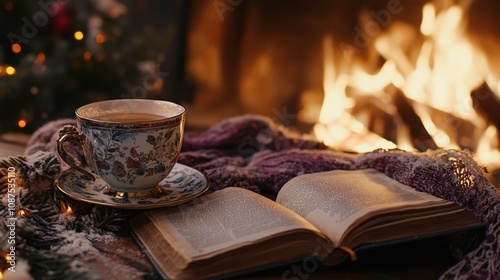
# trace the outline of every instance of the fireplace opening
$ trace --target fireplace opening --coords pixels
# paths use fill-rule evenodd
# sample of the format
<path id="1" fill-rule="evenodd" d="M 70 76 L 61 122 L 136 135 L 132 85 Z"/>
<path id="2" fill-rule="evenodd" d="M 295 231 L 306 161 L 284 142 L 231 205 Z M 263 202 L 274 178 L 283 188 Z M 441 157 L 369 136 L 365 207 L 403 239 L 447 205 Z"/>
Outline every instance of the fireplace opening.
<path id="1" fill-rule="evenodd" d="M 191 114 L 190 121 L 191 127 L 204 127 L 229 116 L 246 113 L 267 115 L 282 124 L 312 135 L 335 149 L 353 152 L 364 152 L 379 148 L 400 148 L 413 151 L 441 148 L 454 148 L 467 149 L 474 153 L 480 163 L 494 171 L 500 166 L 499 139 L 500 117 L 495 113 L 500 107 L 500 57 L 496 51 L 500 43 L 500 32 L 495 13 L 499 5 L 492 1 L 403 1 L 397 0 L 375 1 L 227 1 L 191 1 L 189 7 L 183 86 L 190 89 L 191 101 L 188 105 Z"/>

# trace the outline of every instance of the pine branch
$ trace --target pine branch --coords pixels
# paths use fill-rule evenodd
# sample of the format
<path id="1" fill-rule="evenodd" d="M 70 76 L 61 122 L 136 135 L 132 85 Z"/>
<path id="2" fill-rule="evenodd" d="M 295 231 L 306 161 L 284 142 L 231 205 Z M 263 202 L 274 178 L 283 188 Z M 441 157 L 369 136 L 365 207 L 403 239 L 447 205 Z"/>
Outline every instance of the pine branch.
<path id="1" fill-rule="evenodd" d="M 92 210 L 91 217 L 97 229 L 115 232 L 118 231 L 124 227 L 124 224 L 132 214 L 132 212 L 106 207 L 94 207 Z"/>

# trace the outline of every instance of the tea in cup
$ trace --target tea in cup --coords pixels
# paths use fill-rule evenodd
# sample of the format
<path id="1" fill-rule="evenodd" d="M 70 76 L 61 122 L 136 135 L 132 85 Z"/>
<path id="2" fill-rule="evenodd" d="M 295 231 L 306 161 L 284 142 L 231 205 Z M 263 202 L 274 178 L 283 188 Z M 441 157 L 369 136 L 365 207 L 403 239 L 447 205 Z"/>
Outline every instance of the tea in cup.
<path id="1" fill-rule="evenodd" d="M 166 178 L 176 163 L 181 150 L 185 121 L 185 109 L 180 105 L 167 101 L 143 99 L 120 99 L 91 103 L 78 108 L 75 112 L 78 127 L 68 126 L 61 130 L 57 142 L 57 150 L 62 160 L 76 170 L 95 180 L 94 174 L 98 176 L 108 184 L 109 189 L 120 192 L 144 192 L 155 188 L 162 180 Z M 74 159 L 64 150 L 63 143 L 72 139 L 76 139 L 83 149 L 85 161 L 93 174 L 75 163 Z"/>

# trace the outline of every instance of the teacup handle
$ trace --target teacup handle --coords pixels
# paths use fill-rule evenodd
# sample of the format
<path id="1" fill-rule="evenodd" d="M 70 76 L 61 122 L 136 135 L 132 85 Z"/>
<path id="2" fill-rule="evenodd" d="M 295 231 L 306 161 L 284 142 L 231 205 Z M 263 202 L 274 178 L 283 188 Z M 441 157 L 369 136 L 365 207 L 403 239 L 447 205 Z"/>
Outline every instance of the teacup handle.
<path id="1" fill-rule="evenodd" d="M 63 145 L 65 141 L 69 140 L 74 139 L 82 146 L 85 138 L 82 134 L 80 134 L 75 126 L 66 126 L 60 130 L 59 134 L 59 138 L 57 140 L 57 151 L 63 161 L 71 167 L 89 177 L 93 181 L 95 181 L 95 176 L 83 168 L 77 165 L 75 159 L 65 150 Z"/>

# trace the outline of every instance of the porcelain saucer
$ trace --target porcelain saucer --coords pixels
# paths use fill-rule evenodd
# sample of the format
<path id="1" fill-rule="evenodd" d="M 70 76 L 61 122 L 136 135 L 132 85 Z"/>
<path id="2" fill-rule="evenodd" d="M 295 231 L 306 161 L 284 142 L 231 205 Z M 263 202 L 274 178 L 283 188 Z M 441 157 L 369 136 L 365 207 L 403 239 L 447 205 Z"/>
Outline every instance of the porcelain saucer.
<path id="1" fill-rule="evenodd" d="M 94 183 L 88 177 L 73 169 L 69 169 L 63 172 L 56 182 L 58 189 L 68 196 L 76 200 L 101 205 L 118 208 L 129 209 L 146 209 L 177 205 L 189 201 L 202 194 L 209 188 L 206 177 L 200 172 L 192 168 L 182 164 L 177 163 L 167 177 L 153 190 L 139 193 L 131 193 L 119 192 L 109 189 L 107 183 L 97 176 Z"/>

